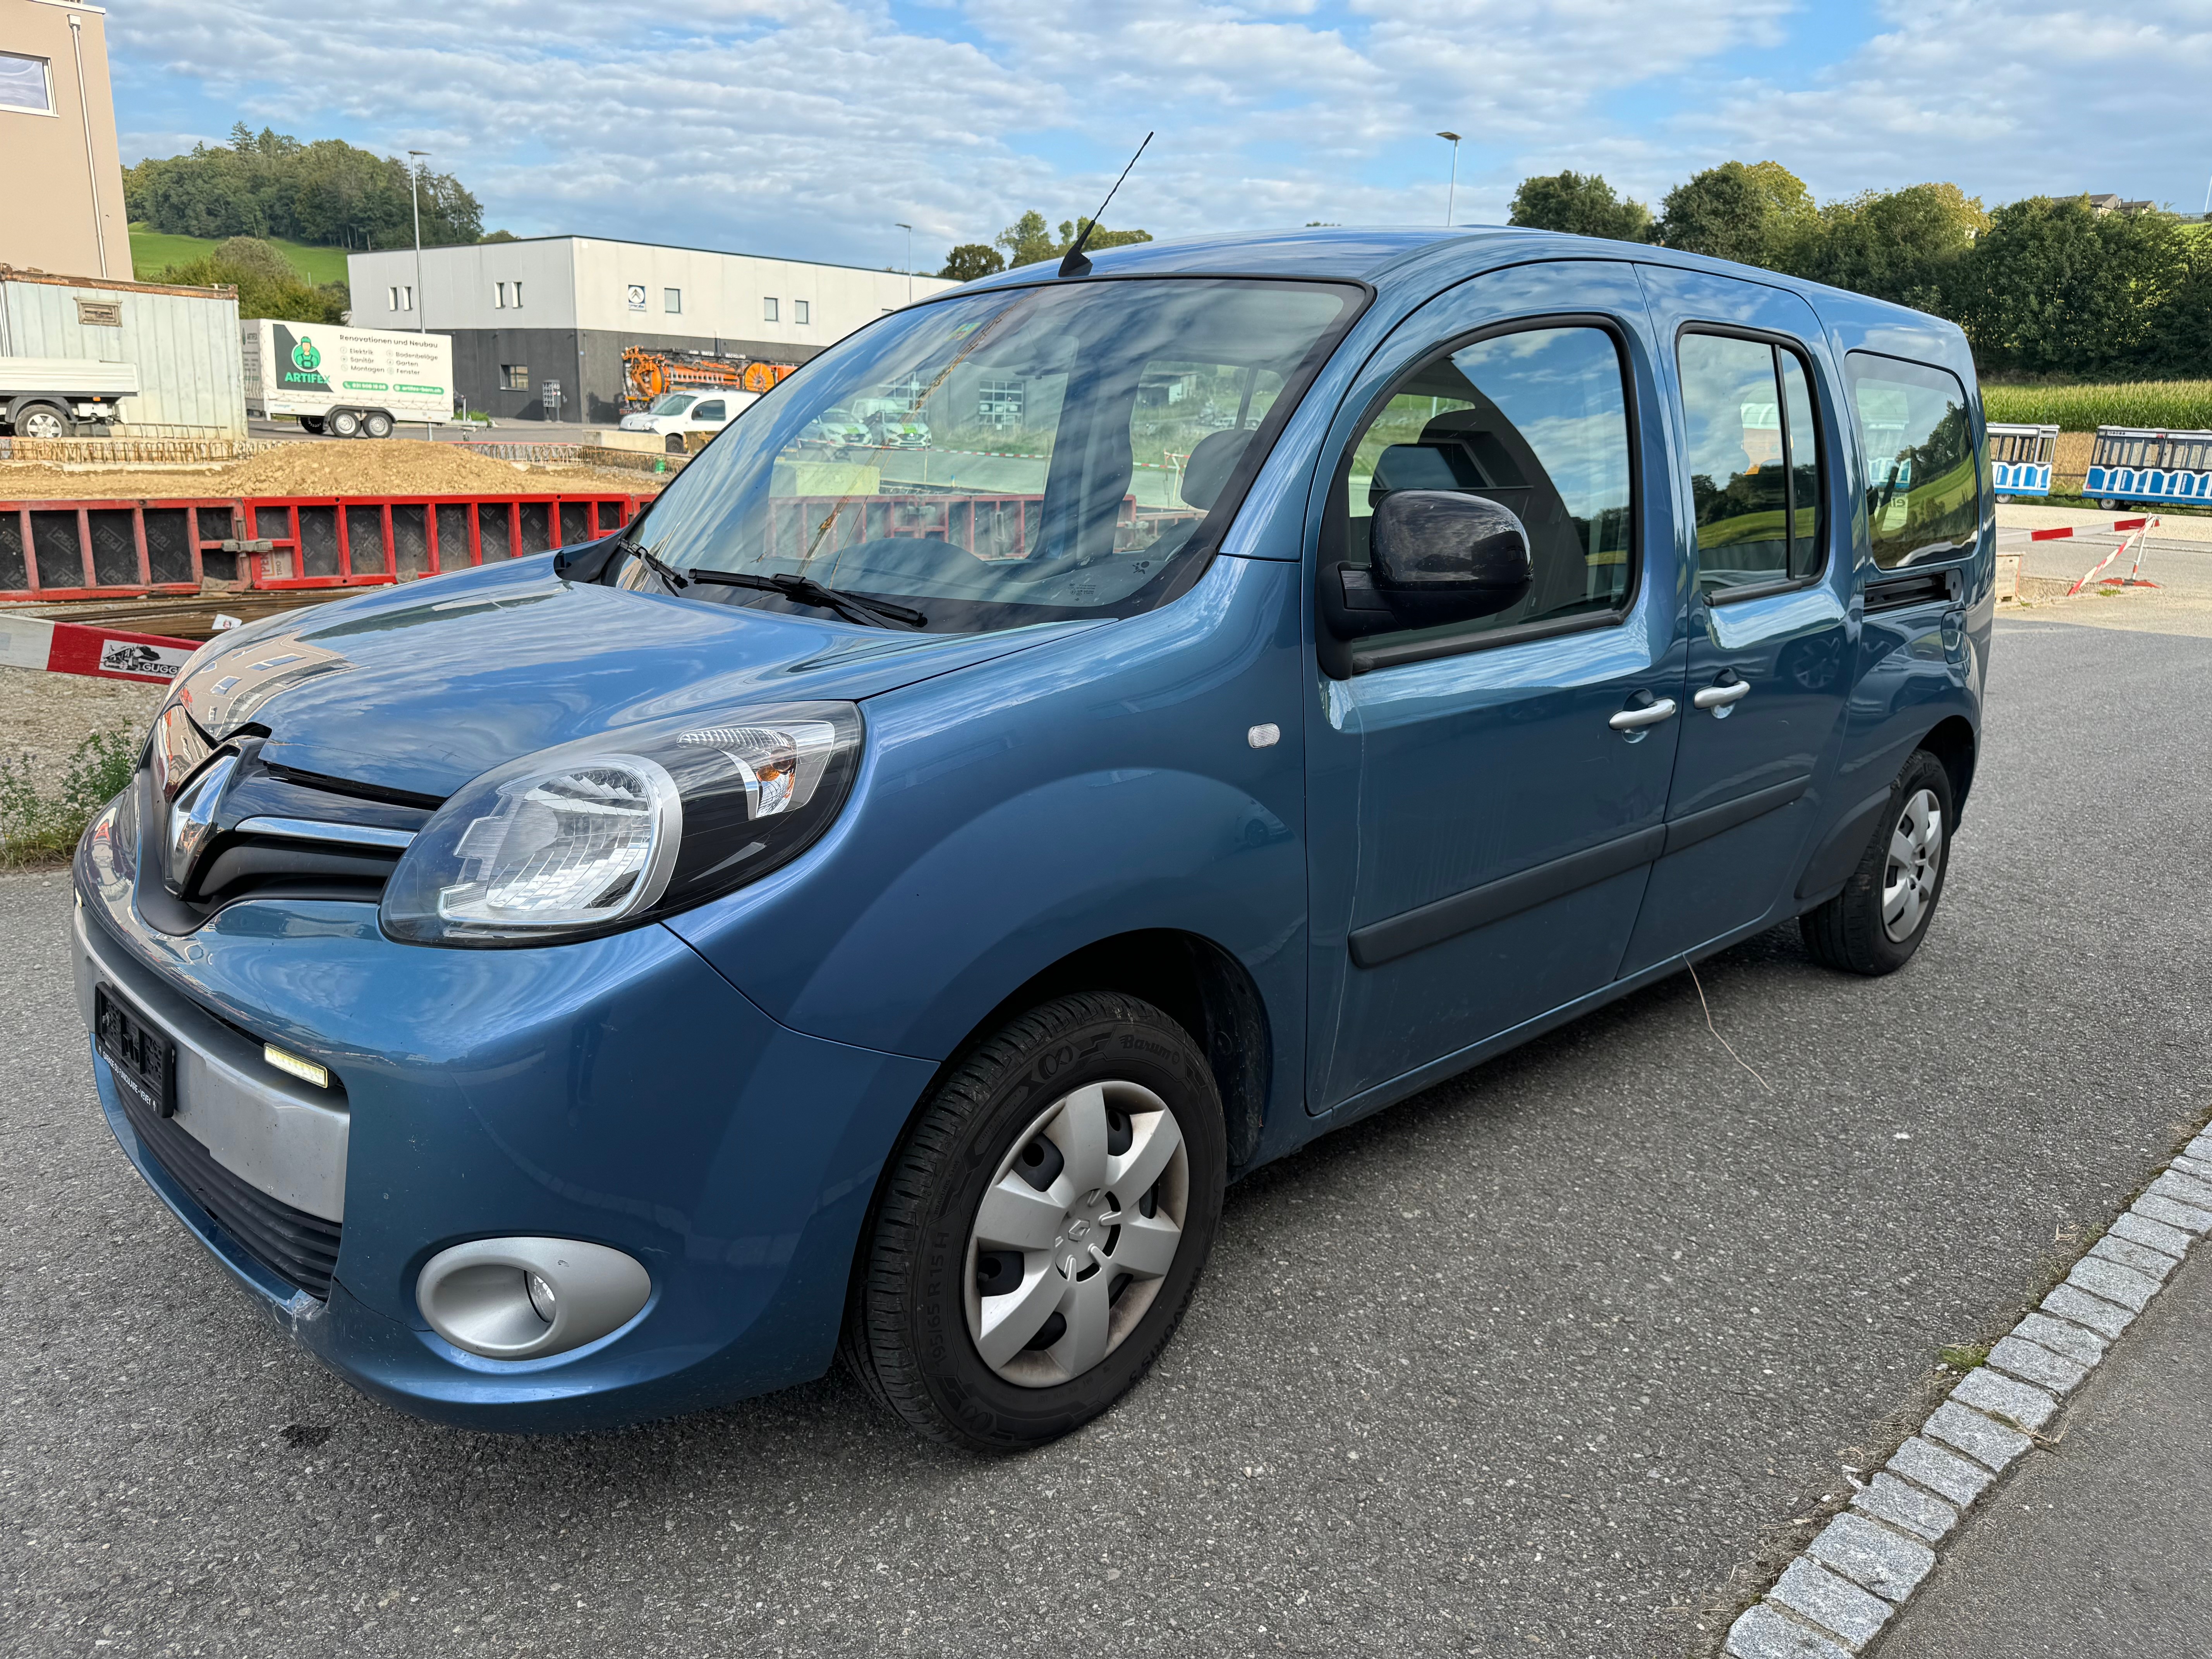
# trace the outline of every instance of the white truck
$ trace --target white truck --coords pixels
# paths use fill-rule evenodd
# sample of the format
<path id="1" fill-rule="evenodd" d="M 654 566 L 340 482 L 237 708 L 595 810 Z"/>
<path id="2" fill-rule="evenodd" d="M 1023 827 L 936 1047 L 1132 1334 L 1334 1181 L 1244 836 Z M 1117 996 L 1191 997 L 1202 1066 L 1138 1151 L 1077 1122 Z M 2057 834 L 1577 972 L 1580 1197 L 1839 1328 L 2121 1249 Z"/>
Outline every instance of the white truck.
<path id="1" fill-rule="evenodd" d="M 141 389 L 137 367 L 130 363 L 72 358 L 0 357 L 0 416 L 15 436 L 30 438 L 59 438 L 82 432 L 100 433 L 117 420 L 119 399 L 137 395 Z"/>
<path id="2" fill-rule="evenodd" d="M 343 437 L 387 438 L 399 422 L 442 423 L 453 418 L 452 339 L 440 334 L 380 331 L 255 318 L 240 322 L 247 413 L 264 418 L 294 416 L 306 431 Z"/>

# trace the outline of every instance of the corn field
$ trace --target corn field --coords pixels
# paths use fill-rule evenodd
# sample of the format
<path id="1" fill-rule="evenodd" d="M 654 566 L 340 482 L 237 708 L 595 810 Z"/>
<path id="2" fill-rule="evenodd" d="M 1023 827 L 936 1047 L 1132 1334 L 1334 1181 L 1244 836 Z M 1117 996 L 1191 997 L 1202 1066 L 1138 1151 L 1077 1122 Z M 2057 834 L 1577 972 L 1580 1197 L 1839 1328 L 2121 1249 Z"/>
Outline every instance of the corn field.
<path id="1" fill-rule="evenodd" d="M 2067 432 L 2093 432 L 2101 425 L 2173 430 L 2212 430 L 2212 380 L 2198 380 L 2075 385 L 2010 385 L 1982 383 L 1987 420 L 1998 423 L 2056 424 Z"/>

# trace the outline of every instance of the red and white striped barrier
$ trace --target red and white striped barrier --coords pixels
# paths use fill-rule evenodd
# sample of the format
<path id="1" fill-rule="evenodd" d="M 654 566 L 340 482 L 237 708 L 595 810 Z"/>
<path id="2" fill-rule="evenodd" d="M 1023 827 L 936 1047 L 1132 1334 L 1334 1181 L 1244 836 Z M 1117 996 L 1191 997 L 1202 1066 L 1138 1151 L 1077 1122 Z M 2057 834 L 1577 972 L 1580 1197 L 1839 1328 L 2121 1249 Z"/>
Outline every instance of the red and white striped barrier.
<path id="1" fill-rule="evenodd" d="M 2052 527 L 2025 532 L 2027 541 L 2036 542 L 2106 534 L 2121 534 L 2125 538 L 2069 588 L 2067 597 L 2077 597 L 2089 582 L 2132 546 L 2136 553 L 2126 577 L 2111 579 L 2111 586 L 2155 588 L 2159 584 L 2139 578 L 2148 530 L 2160 526 L 2160 520 L 2154 515 L 2114 520 L 2106 523 Z"/>
<path id="2" fill-rule="evenodd" d="M 169 683 L 198 647 L 192 641 L 34 617 L 11 617 L 0 612 L 0 665 L 158 684 Z"/>

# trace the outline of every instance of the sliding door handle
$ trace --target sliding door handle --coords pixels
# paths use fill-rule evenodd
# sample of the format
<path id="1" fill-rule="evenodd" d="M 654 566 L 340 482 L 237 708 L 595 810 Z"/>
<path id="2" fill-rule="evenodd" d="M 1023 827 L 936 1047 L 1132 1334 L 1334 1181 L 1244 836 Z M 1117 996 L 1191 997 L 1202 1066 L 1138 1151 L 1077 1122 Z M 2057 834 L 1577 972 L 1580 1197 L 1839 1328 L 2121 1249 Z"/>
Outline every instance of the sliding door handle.
<path id="1" fill-rule="evenodd" d="M 1714 685 L 1697 690 L 1692 700 L 1694 708 L 1699 710 L 1715 710 L 1728 708 L 1750 694 L 1751 687 L 1747 682 L 1737 681 L 1731 684 Z"/>
<path id="2" fill-rule="evenodd" d="M 1677 711 L 1677 703 L 1672 699 L 1660 698 L 1645 706 L 1624 709 L 1611 716 L 1608 724 L 1616 732 L 1627 732 L 1654 726 L 1673 717 Z"/>

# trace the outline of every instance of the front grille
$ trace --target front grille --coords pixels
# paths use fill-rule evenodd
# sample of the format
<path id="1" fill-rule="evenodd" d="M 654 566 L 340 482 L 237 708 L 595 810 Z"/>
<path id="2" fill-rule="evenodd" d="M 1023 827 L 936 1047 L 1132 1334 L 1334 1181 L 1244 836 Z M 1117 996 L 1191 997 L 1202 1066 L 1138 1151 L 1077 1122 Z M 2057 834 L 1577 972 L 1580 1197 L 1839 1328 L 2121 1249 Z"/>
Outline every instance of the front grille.
<path id="1" fill-rule="evenodd" d="M 173 1118 L 158 1117 L 125 1089 L 116 1089 L 127 1117 L 144 1149 L 246 1253 L 292 1284 L 319 1299 L 328 1299 L 343 1225 L 290 1206 L 258 1189 L 227 1169 Z"/>

